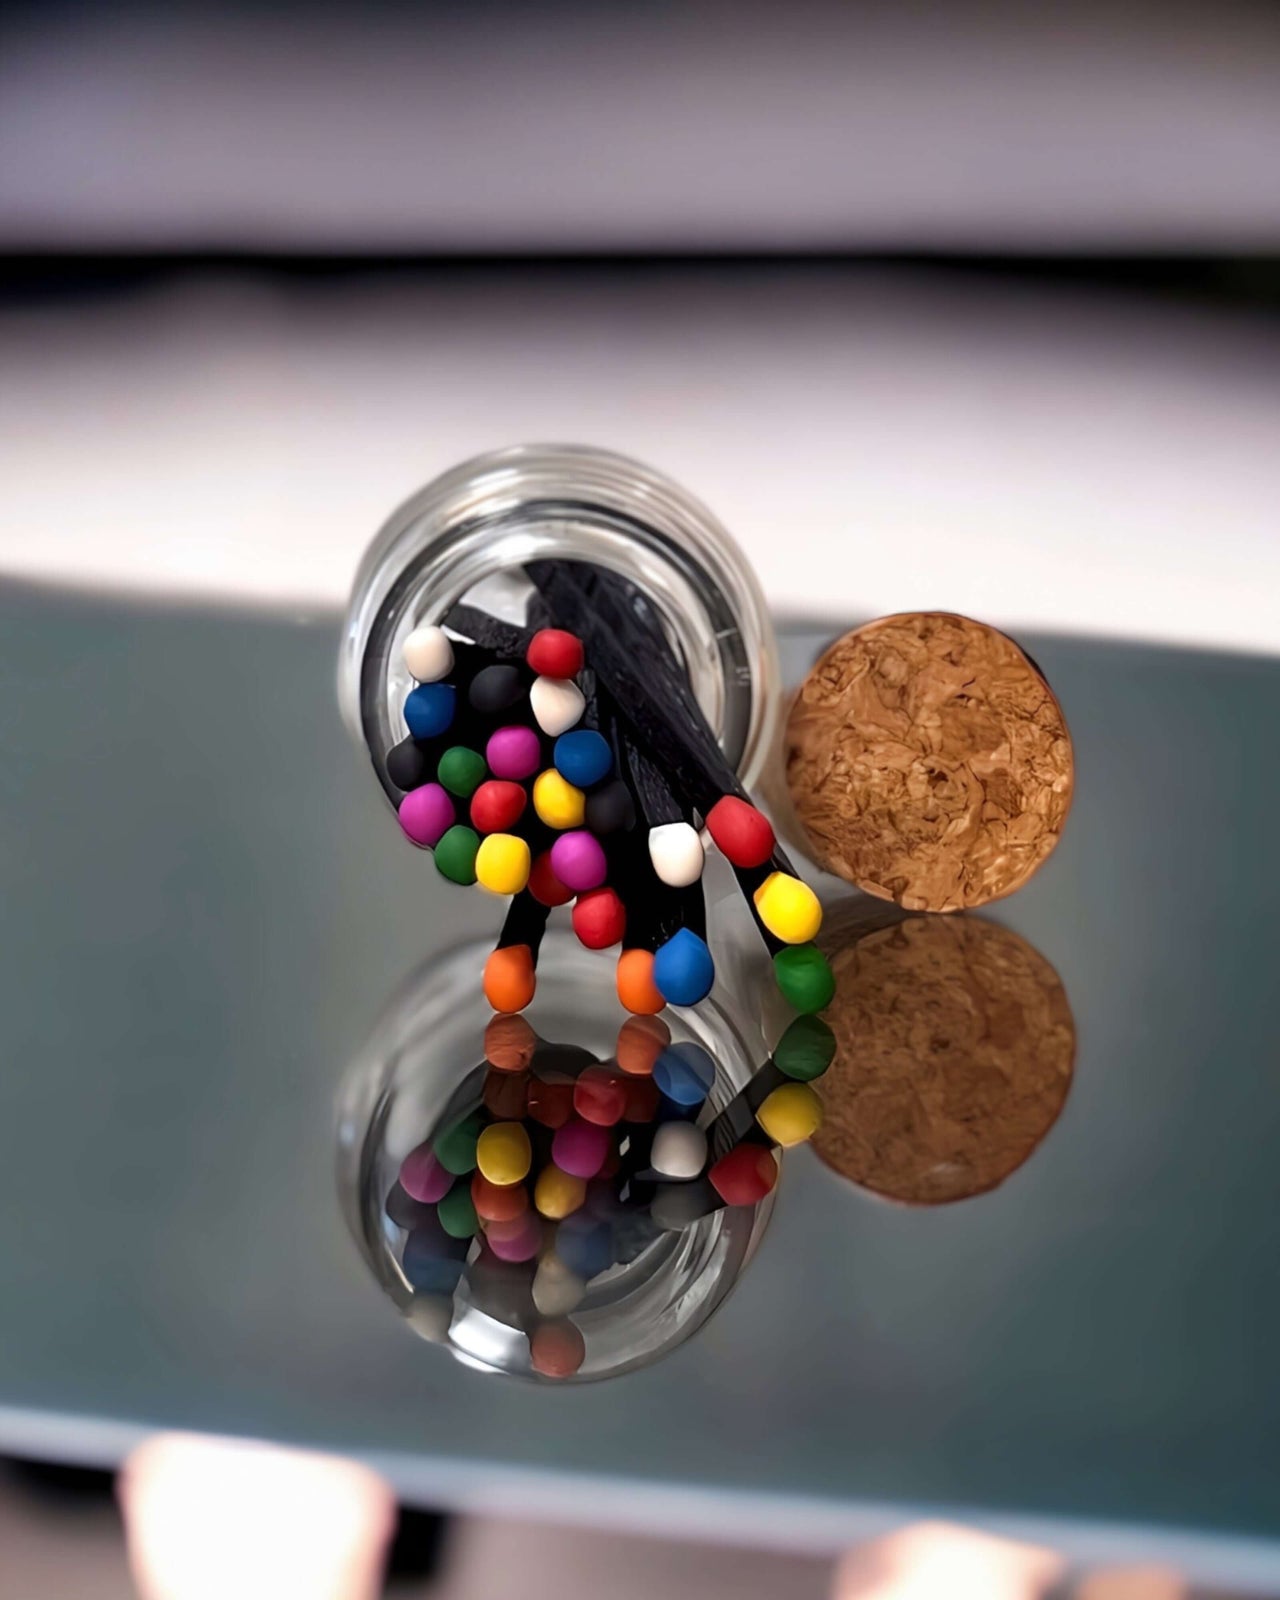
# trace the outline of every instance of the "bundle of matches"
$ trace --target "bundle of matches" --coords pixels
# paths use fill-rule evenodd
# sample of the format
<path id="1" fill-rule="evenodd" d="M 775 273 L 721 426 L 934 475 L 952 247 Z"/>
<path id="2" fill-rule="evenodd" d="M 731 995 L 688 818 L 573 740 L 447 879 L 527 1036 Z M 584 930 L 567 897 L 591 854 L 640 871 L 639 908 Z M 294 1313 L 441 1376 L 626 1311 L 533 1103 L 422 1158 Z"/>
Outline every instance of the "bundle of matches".
<path id="1" fill-rule="evenodd" d="M 770 822 L 748 799 L 709 727 L 656 617 L 633 586 L 593 567 L 562 562 L 532 564 L 528 570 L 550 615 L 575 627 L 516 628 L 466 606 L 455 607 L 440 626 L 419 627 L 405 640 L 404 659 L 417 684 L 403 707 L 408 736 L 385 757 L 384 785 L 397 801 L 401 827 L 416 845 L 432 849 L 443 876 L 513 899 L 496 948 L 485 965 L 484 991 L 496 1012 L 519 1012 L 534 998 L 538 949 L 551 910 L 572 901 L 573 930 L 589 949 L 620 947 L 616 986 L 623 1005 L 635 1015 L 655 1015 L 667 1005 L 695 1006 L 712 991 L 716 967 L 707 941 L 702 826 L 731 866 L 772 959 L 777 985 L 794 1010 L 812 1014 L 827 1004 L 834 992 L 830 968 L 813 941 L 821 925 L 820 903 L 779 849 Z"/>
<path id="2" fill-rule="evenodd" d="M 443 1338 L 454 1315 L 454 1298 L 464 1282 L 471 1305 L 526 1333 L 532 1370 L 548 1378 L 571 1377 L 587 1356 L 583 1332 L 571 1319 L 597 1277 L 635 1261 L 661 1233 L 684 1230 L 725 1206 L 755 1206 L 771 1192 L 779 1175 L 774 1149 L 809 1139 L 821 1123 L 821 1108 L 809 1083 L 830 1061 L 825 1025 L 813 1017 L 797 1018 L 769 1064 L 714 1118 L 708 1105 L 717 1070 L 706 1050 L 693 1043 L 672 1044 L 670 1031 L 658 1017 L 632 1017 L 619 1030 L 613 1056 L 604 1062 L 578 1047 L 546 1043 L 520 1016 L 499 1015 L 485 1029 L 485 1061 L 460 1083 L 428 1136 L 403 1159 L 383 1209 L 400 1232 L 400 1267 L 413 1296 L 408 1313 L 422 1331 Z"/>

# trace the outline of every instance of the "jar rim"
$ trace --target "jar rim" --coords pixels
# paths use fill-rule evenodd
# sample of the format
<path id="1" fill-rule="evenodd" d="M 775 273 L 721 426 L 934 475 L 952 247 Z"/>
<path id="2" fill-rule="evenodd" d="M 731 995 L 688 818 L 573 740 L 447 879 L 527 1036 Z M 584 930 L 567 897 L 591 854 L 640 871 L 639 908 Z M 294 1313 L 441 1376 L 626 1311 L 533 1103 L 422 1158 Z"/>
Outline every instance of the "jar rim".
<path id="1" fill-rule="evenodd" d="M 591 445 L 523 444 L 480 454 L 449 469 L 404 501 L 383 524 L 358 567 L 343 632 L 338 699 L 351 735 L 369 750 L 395 742 L 399 707 L 409 687 L 396 648 L 412 626 L 438 620 L 480 580 L 528 560 L 558 555 L 611 567 L 648 592 L 685 661 L 693 690 L 729 761 L 748 785 L 757 777 L 772 747 L 778 696 L 778 653 L 771 618 L 754 572 L 731 535 L 707 507 L 664 474 L 632 458 Z"/>

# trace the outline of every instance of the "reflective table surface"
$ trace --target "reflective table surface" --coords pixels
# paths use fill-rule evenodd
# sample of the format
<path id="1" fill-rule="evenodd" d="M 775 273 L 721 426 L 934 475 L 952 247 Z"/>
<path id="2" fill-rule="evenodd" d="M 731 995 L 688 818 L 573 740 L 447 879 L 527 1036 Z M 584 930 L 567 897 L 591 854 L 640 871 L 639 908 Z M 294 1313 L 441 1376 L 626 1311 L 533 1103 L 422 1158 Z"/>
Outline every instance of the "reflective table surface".
<path id="1" fill-rule="evenodd" d="M 1043 636 L 1023 640 L 1058 691 L 1077 745 L 1078 794 L 1062 845 L 1029 887 L 984 915 L 1019 934 L 1061 978 L 1079 1041 L 1062 1112 L 1024 1164 L 991 1191 L 938 1207 L 897 1205 L 835 1175 L 808 1149 L 788 1155 L 769 1231 L 732 1297 L 693 1340 L 647 1371 L 576 1390 L 538 1389 L 463 1370 L 409 1333 L 370 1279 L 343 1221 L 335 1179 L 335 1108 L 344 1073 L 397 985 L 431 953 L 497 929 L 496 907 L 453 889 L 407 849 L 369 770 L 340 727 L 333 688 L 337 619 L 150 606 L 14 587 L 0 593 L 0 889 L 4 950 L 0 986 L 0 1450 L 113 1461 L 145 1430 L 170 1425 L 296 1441 L 366 1456 L 410 1499 L 790 1540 L 822 1548 L 923 1511 L 1051 1538 L 1081 1556 L 1135 1540 L 1208 1576 L 1280 1588 L 1280 1007 L 1273 903 L 1280 884 L 1280 662 Z M 792 680 L 836 629 L 790 624 L 783 632 Z"/>

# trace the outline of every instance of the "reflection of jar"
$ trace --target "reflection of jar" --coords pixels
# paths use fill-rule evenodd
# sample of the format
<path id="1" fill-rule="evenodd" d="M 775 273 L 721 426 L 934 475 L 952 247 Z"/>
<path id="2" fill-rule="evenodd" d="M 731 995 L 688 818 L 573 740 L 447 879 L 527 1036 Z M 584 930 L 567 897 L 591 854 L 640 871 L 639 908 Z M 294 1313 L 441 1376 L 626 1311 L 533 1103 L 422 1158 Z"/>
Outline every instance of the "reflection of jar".
<path id="1" fill-rule="evenodd" d="M 386 1213 L 403 1157 L 461 1110 L 460 1087 L 483 1057 L 482 1036 L 489 1013 L 473 979 L 485 950 L 469 945 L 432 961 L 398 992 L 346 1081 L 339 1113 L 339 1181 L 347 1220 L 377 1281 L 418 1332 L 476 1368 L 531 1376 L 530 1337 L 539 1320 L 519 1292 L 510 1305 L 487 1303 L 465 1270 L 452 1296 L 415 1294 L 400 1263 L 409 1231 Z M 572 1319 L 586 1346 L 578 1380 L 608 1377 L 646 1365 L 688 1338 L 726 1298 L 760 1240 L 772 1207 L 772 1194 L 758 1205 L 718 1209 L 683 1227 L 654 1233 L 635 1256 L 593 1276 Z M 526 1015 L 542 1039 L 584 1048 L 601 1061 L 611 1058 L 622 1014 L 615 999 L 609 967 L 563 931 L 547 934 L 537 996 Z M 700 1044 L 717 1066 L 703 1121 L 721 1111 L 747 1083 L 758 1063 L 734 1019 L 713 999 L 693 1012 L 671 1011 L 665 1016 L 674 1040 Z M 547 1224 L 547 1246 L 554 1249 L 554 1224 Z"/>
<path id="2" fill-rule="evenodd" d="M 401 708 L 412 685 L 402 661 L 403 640 L 416 625 L 439 621 L 455 603 L 472 597 L 508 621 L 521 622 L 531 589 L 520 571 L 522 563 L 553 558 L 589 562 L 631 580 L 654 606 L 723 751 L 747 784 L 753 782 L 770 750 L 777 702 L 778 664 L 772 624 L 753 572 L 727 532 L 705 507 L 663 476 L 620 455 L 584 447 L 522 446 L 481 456 L 443 475 L 397 509 L 374 541 L 357 574 L 344 630 L 339 670 L 339 693 L 344 719 L 356 740 L 382 755 L 401 737 Z"/>

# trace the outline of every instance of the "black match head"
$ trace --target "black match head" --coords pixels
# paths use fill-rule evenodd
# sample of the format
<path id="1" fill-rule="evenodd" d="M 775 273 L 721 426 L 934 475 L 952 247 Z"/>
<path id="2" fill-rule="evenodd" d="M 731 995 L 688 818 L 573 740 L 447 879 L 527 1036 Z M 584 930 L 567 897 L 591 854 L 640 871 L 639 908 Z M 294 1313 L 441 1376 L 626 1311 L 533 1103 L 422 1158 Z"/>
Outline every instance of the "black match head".
<path id="1" fill-rule="evenodd" d="M 525 697 L 526 687 L 519 669 L 512 664 L 498 663 L 484 668 L 473 678 L 469 692 L 469 701 L 473 709 L 484 715 L 499 714 L 510 709 Z"/>
<path id="2" fill-rule="evenodd" d="M 427 782 L 430 776 L 429 757 L 413 738 L 405 738 L 388 753 L 386 760 L 386 773 L 392 784 L 399 789 L 406 792 L 419 787 Z"/>
<path id="3" fill-rule="evenodd" d="M 595 835 L 601 836 L 633 829 L 636 823 L 636 810 L 631 792 L 623 780 L 615 778 L 587 795 L 585 810 L 585 824 Z"/>

